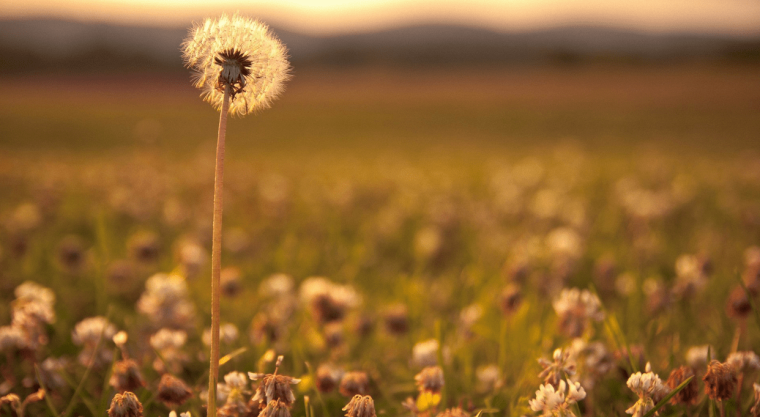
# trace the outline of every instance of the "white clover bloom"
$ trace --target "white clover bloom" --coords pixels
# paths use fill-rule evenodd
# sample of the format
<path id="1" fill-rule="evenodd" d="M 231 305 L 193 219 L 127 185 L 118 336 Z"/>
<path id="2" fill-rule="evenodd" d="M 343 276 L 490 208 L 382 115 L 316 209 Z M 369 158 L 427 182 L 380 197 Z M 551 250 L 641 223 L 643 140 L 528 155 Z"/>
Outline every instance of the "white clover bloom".
<path id="1" fill-rule="evenodd" d="M 201 96 L 218 110 L 222 107 L 225 85 L 230 87 L 231 102 L 229 109 L 230 114 L 245 115 L 252 112 L 269 107 L 272 100 L 276 98 L 284 89 L 284 83 L 289 77 L 290 64 L 287 59 L 287 51 L 284 45 L 273 35 L 265 24 L 236 14 L 231 16 L 224 14 L 219 19 L 207 19 L 201 24 L 196 24 L 190 31 L 182 46 L 183 57 L 186 65 L 194 71 L 194 85 L 202 91 Z"/>
<path id="2" fill-rule="evenodd" d="M 715 359 L 715 349 L 708 345 L 703 345 L 699 346 L 694 346 L 688 349 L 685 356 L 686 362 L 691 368 L 697 369 L 706 367 L 709 360 Z M 710 351 L 710 358 L 708 358 L 708 351 Z"/>
<path id="3" fill-rule="evenodd" d="M 555 390 L 554 386 L 549 384 L 541 385 L 538 391 L 536 391 L 536 398 L 528 401 L 532 411 L 540 411 L 544 417 L 576 417 L 571 408 L 572 405 L 586 397 L 586 393 L 582 386 L 577 382 L 568 384 L 564 380 L 560 381 L 558 389 Z"/>
<path id="4" fill-rule="evenodd" d="M 438 365 L 437 356 L 439 346 L 439 342 L 435 339 L 431 339 L 415 344 L 412 351 L 412 363 L 418 366 L 423 367 L 434 366 Z"/>
<path id="5" fill-rule="evenodd" d="M 752 351 L 744 351 L 740 352 L 736 352 L 729 354 L 726 362 L 737 372 L 740 373 L 750 372 L 760 370 L 760 357 Z"/>
<path id="6" fill-rule="evenodd" d="M 554 351 L 552 361 L 544 358 L 537 359 L 543 369 L 538 378 L 544 378 L 544 383 L 557 387 L 563 377 L 568 377 L 574 375 L 576 371 L 576 365 L 575 361 L 571 356 L 571 350 L 567 350 L 563 351 L 560 347 Z"/>
<path id="7" fill-rule="evenodd" d="M 635 417 L 641 417 L 654 408 L 657 402 L 661 401 L 670 391 L 669 387 L 663 383 L 659 376 L 651 372 L 651 366 L 647 362 L 645 373 L 637 372 L 631 375 L 627 381 L 627 385 L 639 398 L 637 402 L 625 412 Z"/>
<path id="8" fill-rule="evenodd" d="M 563 289 L 558 298 L 554 300 L 553 305 L 555 311 L 559 317 L 559 325 L 562 331 L 572 337 L 578 337 L 582 335 L 588 326 L 590 320 L 599 321 L 604 320 L 604 313 L 602 310 L 600 301 L 596 295 L 587 290 L 581 290 L 577 288 Z"/>
<path id="9" fill-rule="evenodd" d="M 84 345 L 93 349 L 100 339 L 107 340 L 111 340 L 117 331 L 116 327 L 112 324 L 103 316 L 97 316 L 95 317 L 87 318 L 78 323 L 72 333 L 72 341 L 78 345 Z"/>

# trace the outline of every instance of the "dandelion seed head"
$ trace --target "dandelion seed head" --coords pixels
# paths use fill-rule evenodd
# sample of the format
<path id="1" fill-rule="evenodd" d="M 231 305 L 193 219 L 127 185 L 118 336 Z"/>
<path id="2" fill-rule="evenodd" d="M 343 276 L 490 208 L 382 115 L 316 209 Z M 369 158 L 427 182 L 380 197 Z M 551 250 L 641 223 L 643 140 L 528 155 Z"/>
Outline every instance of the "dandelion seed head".
<path id="1" fill-rule="evenodd" d="M 245 115 L 258 110 L 268 108 L 273 100 L 284 90 L 284 83 L 289 77 L 290 64 L 287 59 L 287 49 L 270 31 L 268 26 L 259 21 L 244 17 L 237 14 L 230 16 L 223 14 L 219 19 L 206 19 L 203 23 L 195 25 L 190 31 L 182 46 L 182 53 L 186 66 L 193 70 L 193 85 L 202 90 L 201 96 L 217 109 L 221 109 L 224 96 L 224 85 L 230 85 L 232 99 L 230 103 L 229 112 L 234 115 Z"/>

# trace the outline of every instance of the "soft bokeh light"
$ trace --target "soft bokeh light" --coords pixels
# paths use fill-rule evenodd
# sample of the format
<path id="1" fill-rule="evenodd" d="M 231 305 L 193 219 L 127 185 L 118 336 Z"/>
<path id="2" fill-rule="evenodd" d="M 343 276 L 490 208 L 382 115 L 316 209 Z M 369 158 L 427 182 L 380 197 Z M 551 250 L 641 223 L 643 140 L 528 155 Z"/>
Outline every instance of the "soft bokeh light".
<path id="1" fill-rule="evenodd" d="M 540 27 L 577 24 L 623 27 L 661 32 L 666 31 L 714 32 L 738 34 L 756 34 L 760 32 L 760 2 L 752 0 L 674 0 L 665 2 L 654 0 L 623 0 L 611 2 L 604 0 L 475 0 L 468 1 L 401 0 L 364 0 L 359 2 L 343 0 L 291 0 L 287 1 L 265 0 L 251 1 L 229 0 L 218 1 L 202 0 L 164 0 L 159 3 L 149 0 L 75 0 L 64 2 L 53 0 L 13 1 L 0 4 L 0 15 L 7 18 L 43 16 L 135 24 L 183 26 L 190 20 L 196 20 L 211 14 L 236 11 L 261 17 L 272 23 L 289 29 L 321 34 L 374 30 L 392 26 L 423 23 L 450 23 L 483 26 L 502 31 L 531 29 Z"/>

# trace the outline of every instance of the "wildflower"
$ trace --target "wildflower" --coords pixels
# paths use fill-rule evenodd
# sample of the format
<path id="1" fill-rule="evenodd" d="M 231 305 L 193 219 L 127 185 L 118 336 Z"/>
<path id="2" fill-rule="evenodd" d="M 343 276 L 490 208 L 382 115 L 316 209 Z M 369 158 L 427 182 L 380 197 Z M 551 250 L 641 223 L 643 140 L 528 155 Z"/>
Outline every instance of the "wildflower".
<path id="1" fill-rule="evenodd" d="M 151 320 L 157 327 L 184 328 L 191 326 L 194 313 L 194 306 L 190 300 L 186 281 L 182 276 L 174 274 L 167 275 L 161 273 L 151 276 L 146 282 L 145 291 L 137 302 L 137 309 Z"/>
<path id="2" fill-rule="evenodd" d="M 715 349 L 708 345 L 703 345 L 699 346 L 693 346 L 687 350 L 685 358 L 688 365 L 693 369 L 697 370 L 706 367 L 708 361 L 715 358 Z M 708 351 L 711 353 L 708 359 Z"/>
<path id="3" fill-rule="evenodd" d="M 479 367 L 476 371 L 476 376 L 478 383 L 479 391 L 485 392 L 492 391 L 501 386 L 501 378 L 498 365 L 490 365 Z"/>
<path id="4" fill-rule="evenodd" d="M 190 240 L 182 240 L 177 246 L 176 255 L 184 273 L 188 278 L 194 278 L 200 273 L 200 269 L 204 266 L 207 260 L 208 256 L 206 249 L 197 242 Z"/>
<path id="5" fill-rule="evenodd" d="M 438 366 L 433 366 L 425 368 L 415 376 L 415 380 L 417 387 L 420 392 L 428 392 L 436 394 L 440 392 L 444 385 L 444 377 L 442 369 Z"/>
<path id="6" fill-rule="evenodd" d="M 439 348 L 439 342 L 435 339 L 431 339 L 415 344 L 412 351 L 412 363 L 417 366 L 424 367 L 434 366 L 438 364 L 437 355 Z"/>
<path id="7" fill-rule="evenodd" d="M 220 326 L 220 342 L 227 344 L 232 344 L 236 342 L 239 336 L 239 332 L 237 328 L 234 324 L 230 323 L 225 323 Z M 202 338 L 203 343 L 208 346 L 211 345 L 211 329 L 207 327 L 204 331 Z"/>
<path id="8" fill-rule="evenodd" d="M 541 385 L 536 393 L 536 398 L 528 401 L 532 411 L 538 411 L 542 412 L 542 416 L 549 417 L 576 417 L 571 408 L 571 406 L 586 397 L 586 392 L 578 382 L 567 384 L 563 379 L 555 391 L 555 387 L 549 384 Z"/>
<path id="9" fill-rule="evenodd" d="M 698 397 L 698 387 L 696 378 L 693 378 L 688 384 L 671 399 L 671 404 L 696 404 Z M 695 376 L 693 371 L 690 367 L 682 366 L 671 372 L 666 382 L 672 391 L 673 390 L 690 377 Z"/>
<path id="10" fill-rule="evenodd" d="M 180 414 L 179 413 L 179 417 L 192 417 L 190 412 L 184 412 Z M 169 417 L 177 417 L 177 415 L 176 411 L 172 410 L 173 411 L 170 411 Z"/>
<path id="11" fill-rule="evenodd" d="M 652 372 L 648 362 L 646 368 L 646 373 L 637 372 L 630 376 L 627 382 L 627 386 L 640 398 L 633 406 L 626 410 L 626 414 L 631 414 L 635 417 L 641 417 L 652 409 L 661 400 L 668 394 L 669 388 L 663 384 L 659 376 Z"/>
<path id="12" fill-rule="evenodd" d="M 143 263 L 152 263 L 158 259 L 159 251 L 160 248 L 158 235 L 152 232 L 143 231 L 135 234 L 130 237 L 127 242 L 128 251 L 131 257 L 137 261 Z"/>
<path id="13" fill-rule="evenodd" d="M 220 275 L 220 282 L 222 294 L 228 297 L 234 297 L 239 294 L 242 289 L 241 280 L 241 273 L 239 269 L 235 267 L 228 267 L 221 270 Z"/>
<path id="14" fill-rule="evenodd" d="M 323 364 L 317 367 L 315 385 L 318 390 L 323 393 L 330 393 L 340 382 L 344 372 L 330 364 Z"/>
<path id="15" fill-rule="evenodd" d="M 290 409 L 287 403 L 282 402 L 278 400 L 275 400 L 268 403 L 264 409 L 260 411 L 259 417 L 291 417 Z"/>
<path id="16" fill-rule="evenodd" d="M 366 395 L 369 393 L 369 380 L 367 374 L 364 372 L 355 371 L 351 372 L 348 372 L 343 375 L 340 385 L 339 390 L 341 394 L 347 397 L 352 397 L 359 394 Z"/>
<path id="17" fill-rule="evenodd" d="M 268 108 L 270 104 L 283 90 L 285 81 L 289 78 L 289 66 L 286 48 L 270 32 L 265 24 L 235 14 L 230 17 L 224 14 L 218 19 L 206 19 L 202 24 L 194 26 L 182 46 L 183 57 L 186 65 L 194 71 L 194 85 L 202 90 L 202 97 L 218 110 L 222 108 L 225 86 L 229 87 L 232 100 L 229 110 L 232 114 L 244 115 L 260 109 Z"/>
<path id="18" fill-rule="evenodd" d="M 41 385 L 48 390 L 59 390 L 69 385 L 68 384 L 61 374 L 65 370 L 66 361 L 62 358 L 47 357 L 41 364 L 39 368 L 41 380 Z"/>
<path id="19" fill-rule="evenodd" d="M 294 287 L 293 278 L 289 275 L 281 273 L 277 273 L 270 276 L 262 282 L 259 288 L 260 293 L 265 296 L 275 298 L 290 295 Z"/>
<path id="20" fill-rule="evenodd" d="M 559 323 L 560 329 L 570 337 L 579 337 L 586 331 L 589 321 L 593 320 L 598 322 L 604 319 L 604 314 L 601 309 L 601 303 L 597 296 L 586 290 L 574 289 L 563 289 L 558 298 L 553 302 L 553 306 L 559 318 Z"/>
<path id="21" fill-rule="evenodd" d="M 501 292 L 499 303 L 501 309 L 505 316 L 510 316 L 518 310 L 522 302 L 522 290 L 519 284 L 511 283 Z"/>
<path id="22" fill-rule="evenodd" d="M 252 320 L 249 335 L 251 343 L 258 345 L 267 342 L 272 343 L 278 341 L 283 330 L 282 328 L 282 324 L 272 318 L 271 315 L 264 311 L 263 311 L 256 314 Z"/>
<path id="23" fill-rule="evenodd" d="M 408 330 L 409 323 L 408 311 L 406 306 L 402 304 L 397 304 L 387 309 L 384 315 L 384 321 L 386 330 L 393 335 L 400 335 L 405 334 Z"/>
<path id="24" fill-rule="evenodd" d="M 338 322 L 333 322 L 325 325 L 323 329 L 325 341 L 328 346 L 333 349 L 339 348 L 343 344 L 344 340 L 343 325 Z"/>
<path id="25" fill-rule="evenodd" d="M 725 363 L 732 367 L 734 371 L 741 374 L 750 372 L 760 370 L 760 357 L 752 351 L 744 351 L 740 352 L 730 353 Z"/>
<path id="26" fill-rule="evenodd" d="M 129 359 L 116 362 L 113 367 L 113 371 L 109 383 L 116 391 L 121 392 L 128 391 L 133 392 L 140 388 L 145 386 L 145 382 L 138 366 L 136 362 Z"/>
<path id="27" fill-rule="evenodd" d="M 246 403 L 243 396 L 251 393 L 247 388 L 248 379 L 244 373 L 232 371 L 224 376 L 224 383 L 219 383 L 217 387 L 217 399 L 229 406 L 228 408 L 240 409 L 247 408 Z"/>
<path id="28" fill-rule="evenodd" d="M 182 405 L 187 400 L 192 397 L 192 392 L 186 384 L 181 380 L 169 374 L 164 374 L 161 378 L 158 388 L 157 398 L 168 407 Z"/>
<path id="29" fill-rule="evenodd" d="M 187 333 L 180 330 L 174 330 L 163 328 L 149 338 L 151 347 L 159 352 L 161 357 L 156 359 L 153 364 L 154 369 L 160 372 L 169 371 L 175 373 L 179 373 L 182 369 L 182 365 L 187 359 L 187 355 L 181 351 L 187 339 Z"/>
<path id="30" fill-rule="evenodd" d="M 309 306 L 314 317 L 317 321 L 323 324 L 335 321 L 339 321 L 343 319 L 348 309 L 357 306 L 362 301 L 353 288 L 349 286 L 335 284 L 322 277 L 312 277 L 305 280 L 302 284 L 300 290 L 300 294 L 301 300 Z"/>
<path id="31" fill-rule="evenodd" d="M 113 397 L 108 413 L 109 417 L 143 417 L 143 409 L 142 405 L 134 393 L 128 391 L 121 394 L 117 394 Z"/>
<path id="32" fill-rule="evenodd" d="M 701 259 L 695 255 L 690 255 L 686 254 L 680 256 L 676 261 L 675 267 L 676 273 L 676 281 L 673 289 L 674 293 L 684 298 L 690 297 L 703 290 L 707 283 L 707 272 Z"/>
<path id="33" fill-rule="evenodd" d="M 376 414 L 374 404 L 372 397 L 368 395 L 364 396 L 360 395 L 355 395 L 350 401 L 342 410 L 346 412 L 345 417 L 376 417 Z"/>
<path id="34" fill-rule="evenodd" d="M 14 326 L 2 326 L 0 329 L 0 352 L 14 352 L 17 350 L 23 349 L 26 345 L 26 338 L 22 329 Z"/>
<path id="35" fill-rule="evenodd" d="M 539 378 L 544 378 L 544 383 L 557 387 L 561 379 L 575 374 L 576 370 L 576 362 L 570 358 L 570 351 L 565 349 L 564 353 L 561 348 L 554 351 L 552 361 L 542 358 L 538 359 L 539 364 L 541 365 L 543 369 L 539 374 Z"/>
<path id="36" fill-rule="evenodd" d="M 77 359 L 85 366 L 89 366 L 91 360 L 94 360 L 95 366 L 101 366 L 111 361 L 112 357 L 112 352 L 107 349 L 101 349 L 100 352 L 95 352 L 99 341 L 102 337 L 103 342 L 111 340 L 116 332 L 116 327 L 108 321 L 105 317 L 99 316 L 85 319 L 78 323 L 72 333 L 72 341 L 78 345 L 84 345 L 84 348 Z M 93 356 L 94 352 L 97 355 Z"/>
<path id="37" fill-rule="evenodd" d="M 703 378 L 705 385 L 705 392 L 711 399 L 719 401 L 725 400 L 732 397 L 737 384 L 737 379 L 734 373 L 734 369 L 727 364 L 721 363 L 713 359 L 708 366 L 707 371 Z"/>
<path id="38" fill-rule="evenodd" d="M 253 397 L 254 401 L 265 400 L 267 404 L 272 401 L 277 400 L 286 405 L 289 406 L 295 401 L 295 397 L 291 389 L 290 385 L 294 385 L 300 383 L 300 379 L 290 377 L 290 376 L 271 374 L 265 375 L 261 374 L 249 373 L 249 378 L 253 381 L 261 380 L 261 382 Z"/>
<path id="39" fill-rule="evenodd" d="M 744 319 L 752 312 L 752 305 L 750 299 L 748 298 L 747 291 L 741 286 L 735 286 L 729 295 L 726 306 L 727 314 L 731 317 L 739 319 Z"/>

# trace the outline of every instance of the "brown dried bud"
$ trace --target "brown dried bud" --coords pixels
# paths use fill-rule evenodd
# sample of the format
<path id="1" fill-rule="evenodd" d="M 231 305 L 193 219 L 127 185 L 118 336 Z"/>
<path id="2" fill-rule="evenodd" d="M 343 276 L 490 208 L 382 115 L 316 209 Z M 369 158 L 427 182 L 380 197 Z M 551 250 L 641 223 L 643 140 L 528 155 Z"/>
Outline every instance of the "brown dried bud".
<path id="1" fill-rule="evenodd" d="M 220 275 L 220 287 L 223 295 L 232 298 L 239 294 L 242 289 L 241 280 L 241 273 L 239 269 L 235 267 L 228 267 L 221 270 Z"/>
<path id="2" fill-rule="evenodd" d="M 403 335 L 408 331 L 409 323 L 408 325 L 409 320 L 407 306 L 400 304 L 391 307 L 385 312 L 384 319 L 386 330 L 393 335 Z"/>
<path id="3" fill-rule="evenodd" d="M 328 364 L 321 364 L 316 371 L 316 377 L 315 384 L 317 389 L 322 393 L 328 393 L 337 387 L 341 380 L 342 372 L 338 369 Z"/>
<path id="4" fill-rule="evenodd" d="M 160 381 L 158 389 L 158 399 L 168 406 L 178 406 L 182 404 L 187 400 L 192 397 L 192 392 L 186 384 L 181 380 L 169 374 L 164 374 Z"/>
<path id="5" fill-rule="evenodd" d="M 735 286 L 729 295 L 726 307 L 727 313 L 730 317 L 740 319 L 746 318 L 752 312 L 752 305 L 745 289 L 740 286 Z"/>
<path id="6" fill-rule="evenodd" d="M 260 412 L 259 417 L 291 417 L 290 410 L 288 404 L 282 402 L 277 400 L 268 402 L 265 408 Z"/>
<path id="7" fill-rule="evenodd" d="M 369 392 L 369 380 L 367 374 L 364 372 L 355 371 L 353 372 L 348 372 L 344 374 L 340 384 L 339 391 L 341 394 L 347 397 L 353 397 L 356 395 L 367 395 Z"/>
<path id="8" fill-rule="evenodd" d="M 673 397 L 670 402 L 675 405 L 680 404 L 684 404 L 691 405 L 696 403 L 698 398 L 698 386 L 696 378 L 693 378 L 686 386 Z M 690 367 L 682 366 L 671 372 L 666 382 L 667 385 L 673 390 L 690 377 L 695 376 L 693 371 Z"/>
<path id="9" fill-rule="evenodd" d="M 346 412 L 345 417 L 376 417 L 376 414 L 373 400 L 371 396 L 355 395 L 350 401 L 342 410 Z"/>
<path id="10" fill-rule="evenodd" d="M 121 392 L 128 391 L 133 392 L 146 385 L 136 361 L 130 359 L 126 359 L 115 363 L 113 367 L 113 372 L 111 377 L 109 383 L 115 390 Z"/>
<path id="11" fill-rule="evenodd" d="M 420 392 L 430 392 L 436 394 L 440 392 L 444 385 L 444 376 L 441 367 L 437 366 L 423 368 L 420 373 L 415 376 L 416 384 Z"/>
<path id="12" fill-rule="evenodd" d="M 506 316 L 510 316 L 518 310 L 522 302 L 522 294 L 521 287 L 516 284 L 511 283 L 502 291 L 500 298 L 500 306 L 503 312 Z"/>
<path id="13" fill-rule="evenodd" d="M 705 393 L 713 400 L 721 401 L 732 397 L 736 387 L 737 379 L 732 369 L 729 365 L 721 363 L 713 359 L 708 366 L 707 371 L 703 378 L 705 385 Z"/>
<path id="14" fill-rule="evenodd" d="M 158 235 L 152 232 L 143 231 L 133 235 L 128 239 L 127 246 L 131 258 L 141 263 L 150 263 L 154 262 L 158 259 L 160 246 Z"/>
<path id="15" fill-rule="evenodd" d="M 134 393 L 128 391 L 121 394 L 117 394 L 113 397 L 108 413 L 108 417 L 143 417 L 143 409 L 142 405 Z"/>
<path id="16" fill-rule="evenodd" d="M 293 378 L 289 376 L 272 374 L 265 375 L 261 374 L 249 373 L 250 379 L 254 381 L 261 379 L 261 383 L 257 389 L 253 398 L 254 401 L 265 401 L 267 405 L 273 401 L 278 401 L 286 406 L 290 406 L 295 401 L 295 397 L 290 386 L 300 383 L 300 379 Z"/>

